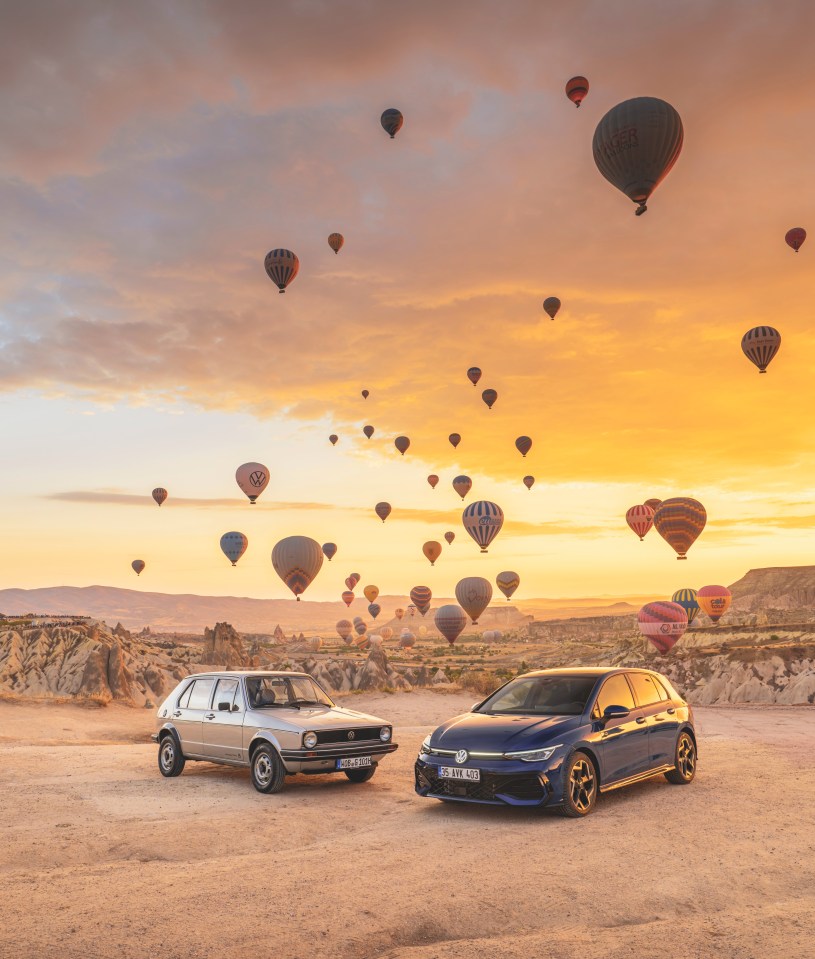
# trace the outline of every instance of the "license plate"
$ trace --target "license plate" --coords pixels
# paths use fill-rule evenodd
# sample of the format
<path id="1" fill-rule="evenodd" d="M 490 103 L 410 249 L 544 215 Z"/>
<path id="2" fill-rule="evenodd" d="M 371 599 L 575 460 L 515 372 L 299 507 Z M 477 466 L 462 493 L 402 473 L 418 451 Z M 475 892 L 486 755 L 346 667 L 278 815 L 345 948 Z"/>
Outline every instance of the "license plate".
<path id="1" fill-rule="evenodd" d="M 455 780 L 480 781 L 480 770 L 472 768 L 450 767 L 441 766 L 439 769 L 439 775 L 443 778 Z"/>
<path id="2" fill-rule="evenodd" d="M 358 757 L 352 757 L 336 759 L 336 769 L 347 769 L 365 767 L 371 766 L 372 762 L 372 756 L 360 756 Z"/>

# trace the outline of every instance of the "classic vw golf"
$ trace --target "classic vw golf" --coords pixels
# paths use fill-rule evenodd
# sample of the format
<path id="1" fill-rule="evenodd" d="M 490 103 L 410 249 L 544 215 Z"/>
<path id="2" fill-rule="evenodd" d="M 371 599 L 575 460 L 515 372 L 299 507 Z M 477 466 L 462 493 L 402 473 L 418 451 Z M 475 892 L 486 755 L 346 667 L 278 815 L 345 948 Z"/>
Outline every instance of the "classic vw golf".
<path id="1" fill-rule="evenodd" d="M 697 747 L 691 707 L 679 696 L 664 676 L 645 669 L 601 668 L 547 669 L 522 675 L 504 685 L 468 713 L 447 721 L 424 740 L 415 767 L 415 789 L 419 795 L 449 801 L 557 808 L 562 814 L 572 817 L 586 816 L 594 808 L 598 794 L 663 773 L 670 784 L 690 784 L 696 772 Z"/>
<path id="2" fill-rule="evenodd" d="M 293 672 L 226 671 L 191 675 L 182 681 L 158 708 L 153 741 L 158 743 L 158 768 L 164 777 L 179 776 L 187 760 L 200 760 L 249 768 L 253 786 L 263 794 L 280 791 L 286 775 L 343 772 L 351 782 L 362 783 L 371 779 L 381 758 L 399 748 L 391 741 L 392 726 L 379 718 L 334 705 L 320 685 L 309 674 Z"/>

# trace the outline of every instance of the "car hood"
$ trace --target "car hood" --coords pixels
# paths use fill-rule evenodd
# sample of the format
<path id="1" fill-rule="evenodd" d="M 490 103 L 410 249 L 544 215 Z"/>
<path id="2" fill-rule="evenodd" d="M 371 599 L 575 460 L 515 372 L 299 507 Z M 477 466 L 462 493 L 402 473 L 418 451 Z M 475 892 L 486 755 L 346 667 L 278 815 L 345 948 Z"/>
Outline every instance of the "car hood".
<path id="1" fill-rule="evenodd" d="M 252 719 L 246 724 L 258 726 L 286 724 L 301 729 L 321 730 L 335 728 L 345 728 L 370 725 L 379 727 L 392 724 L 379 718 L 360 712 L 336 706 L 302 706 L 298 708 L 257 708 L 250 710 L 247 715 Z"/>
<path id="2" fill-rule="evenodd" d="M 468 713 L 450 719 L 435 730 L 431 738 L 431 748 L 501 753 L 509 750 L 517 751 L 529 748 L 539 748 L 557 740 L 562 734 L 578 727 L 581 723 L 581 716 L 494 715 L 474 713 Z"/>

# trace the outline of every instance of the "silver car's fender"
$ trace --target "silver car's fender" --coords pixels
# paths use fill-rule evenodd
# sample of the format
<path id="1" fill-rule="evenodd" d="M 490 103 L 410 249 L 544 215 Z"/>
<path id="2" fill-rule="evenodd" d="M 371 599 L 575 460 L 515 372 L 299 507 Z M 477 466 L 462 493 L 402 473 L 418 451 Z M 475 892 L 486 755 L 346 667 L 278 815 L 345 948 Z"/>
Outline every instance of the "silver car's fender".
<path id="1" fill-rule="evenodd" d="M 281 754 L 281 745 L 277 737 L 274 732 L 268 729 L 259 728 L 255 730 L 254 734 L 246 747 L 246 751 L 247 758 L 250 756 L 258 741 L 265 741 L 272 745 L 280 758 Z"/>
<path id="2" fill-rule="evenodd" d="M 164 722 L 157 732 L 153 733 L 151 737 L 154 742 L 160 742 L 164 735 L 167 731 L 176 741 L 179 751 L 181 751 L 181 738 L 174 724 L 170 722 Z"/>

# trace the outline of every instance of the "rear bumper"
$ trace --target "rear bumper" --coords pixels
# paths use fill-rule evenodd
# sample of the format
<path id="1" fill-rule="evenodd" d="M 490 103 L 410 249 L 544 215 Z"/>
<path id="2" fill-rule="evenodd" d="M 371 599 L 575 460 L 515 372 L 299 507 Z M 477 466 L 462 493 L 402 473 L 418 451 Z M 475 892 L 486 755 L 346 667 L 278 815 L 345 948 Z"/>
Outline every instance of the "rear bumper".
<path id="1" fill-rule="evenodd" d="M 420 796 L 450 801 L 505 806 L 538 807 L 547 806 L 553 795 L 553 788 L 546 773 L 536 770 L 514 771 L 482 769 L 480 782 L 442 779 L 438 771 L 440 763 L 426 762 L 420 758 L 415 762 L 415 792 Z"/>
<path id="2" fill-rule="evenodd" d="M 383 758 L 398 749 L 398 744 L 390 742 L 385 744 L 380 742 L 351 746 L 345 745 L 319 748 L 312 750 L 299 749 L 293 750 L 281 749 L 281 757 L 288 772 L 323 773 L 337 771 L 337 760 L 341 759 L 370 756 L 374 765 Z"/>
<path id="3" fill-rule="evenodd" d="M 159 739 L 159 735 L 156 733 L 152 733 L 150 737 L 151 739 L 154 743 L 158 743 Z"/>

